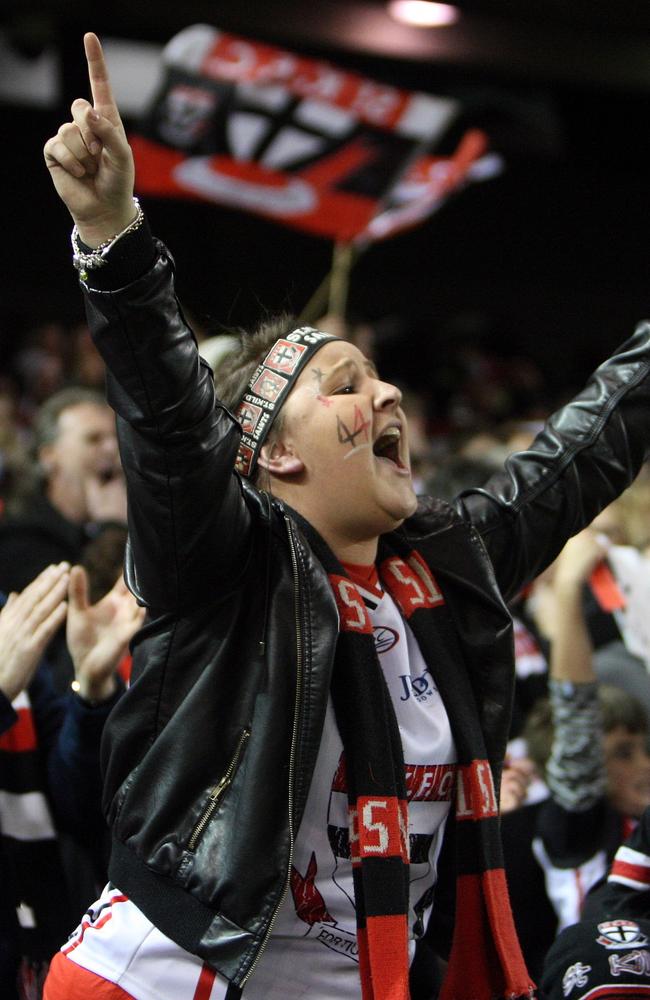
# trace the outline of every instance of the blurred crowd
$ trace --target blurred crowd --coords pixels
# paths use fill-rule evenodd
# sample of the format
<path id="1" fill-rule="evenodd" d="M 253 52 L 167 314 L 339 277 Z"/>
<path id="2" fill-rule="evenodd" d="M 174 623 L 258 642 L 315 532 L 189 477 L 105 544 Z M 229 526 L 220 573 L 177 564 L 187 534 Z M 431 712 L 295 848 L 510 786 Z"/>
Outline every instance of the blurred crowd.
<path id="1" fill-rule="evenodd" d="M 76 924 L 76 914 L 98 896 L 105 881 L 107 834 L 101 811 L 100 739 L 104 721 L 129 681 L 129 642 L 144 618 L 122 581 L 127 507 L 113 415 L 103 397 L 103 366 L 83 324 L 69 329 L 54 321 L 31 331 L 0 374 L 0 994 L 10 1000 L 38 998 L 50 959 Z M 572 539 L 553 566 L 513 603 L 517 680 L 510 741 L 501 792 L 502 828 L 507 873 L 517 929 L 530 970 L 550 998 L 583 995 L 577 987 L 597 987 L 599 974 L 650 982 L 650 905 L 650 773 L 650 681 L 645 634 L 626 609 L 650 593 L 650 470 L 645 470 L 633 486 L 586 531 Z M 542 375 L 530 362 L 497 359 L 480 347 L 464 344 L 452 351 L 445 370 L 445 406 L 425 393 L 403 385 L 417 489 L 449 501 L 465 489 L 480 487 L 507 462 L 508 453 L 529 447 L 544 418 Z M 371 326 L 343 329 L 335 317 L 322 317 L 320 328 L 346 335 L 382 364 Z M 413 998 L 424 997 L 434 954 L 424 936 L 413 969 Z M 199 333 L 201 353 L 214 368 L 232 343 L 226 334 L 213 337 Z M 596 924 L 602 937 L 611 934 L 606 971 L 599 970 L 600 951 L 592 955 Z M 635 570 L 622 575 L 626 558 Z"/>

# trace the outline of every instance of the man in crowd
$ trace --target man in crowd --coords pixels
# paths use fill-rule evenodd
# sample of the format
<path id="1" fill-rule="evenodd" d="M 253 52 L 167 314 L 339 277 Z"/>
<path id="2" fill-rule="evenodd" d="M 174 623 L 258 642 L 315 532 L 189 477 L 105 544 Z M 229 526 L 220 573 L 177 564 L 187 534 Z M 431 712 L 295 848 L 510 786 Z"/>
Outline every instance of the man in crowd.
<path id="1" fill-rule="evenodd" d="M 114 416 L 100 393 L 78 386 L 59 391 L 42 405 L 36 417 L 34 429 L 34 451 L 38 466 L 40 482 L 38 490 L 28 500 L 21 515 L 0 523 L 0 589 L 6 593 L 22 591 L 47 565 L 65 562 L 72 564 L 80 561 L 86 544 L 117 522 L 122 525 L 126 522 L 126 496 L 117 447 Z M 61 630 L 54 639 L 47 655 L 57 690 L 63 693 L 74 675 Z"/>

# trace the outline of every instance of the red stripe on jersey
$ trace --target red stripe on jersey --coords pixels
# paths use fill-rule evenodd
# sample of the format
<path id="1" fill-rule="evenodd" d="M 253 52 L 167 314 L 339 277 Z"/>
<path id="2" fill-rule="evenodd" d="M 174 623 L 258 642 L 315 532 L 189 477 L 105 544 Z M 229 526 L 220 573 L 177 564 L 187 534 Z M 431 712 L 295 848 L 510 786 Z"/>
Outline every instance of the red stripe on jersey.
<path id="1" fill-rule="evenodd" d="M 447 802 L 452 800 L 455 785 L 455 777 L 457 769 L 457 764 L 413 764 L 405 763 L 405 778 L 407 790 L 407 801 Z M 341 753 L 331 788 L 332 792 L 348 793 L 345 753 Z"/>
<path id="2" fill-rule="evenodd" d="M 117 672 L 127 686 L 130 682 L 130 680 L 132 665 L 132 656 L 130 653 L 126 653 L 120 661 L 117 668 Z"/>
<path id="3" fill-rule="evenodd" d="M 216 973 L 205 964 L 204 964 L 201 971 L 196 989 L 194 994 L 192 1000 L 209 1000 L 216 977 Z"/>
<path id="4" fill-rule="evenodd" d="M 344 562 L 342 564 L 348 576 L 358 585 L 374 593 L 379 599 L 383 596 L 383 592 L 380 586 L 378 572 L 375 564 L 366 565 Z"/>
<path id="5" fill-rule="evenodd" d="M 636 1000 L 641 996 L 650 996 L 650 986 L 640 983 L 632 984 L 605 984 L 599 985 L 587 992 L 582 994 L 580 1000 L 611 1000 L 616 997 L 627 998 L 631 997 Z"/>
<path id="6" fill-rule="evenodd" d="M 642 865 L 637 865 L 624 861 L 615 858 L 611 869 L 610 876 L 619 876 L 650 885 L 650 868 Z"/>
<path id="7" fill-rule="evenodd" d="M 332 791 L 336 792 L 347 793 L 347 778 L 345 754 L 341 753 L 336 771 L 332 783 Z"/>
<path id="8" fill-rule="evenodd" d="M 61 948 L 61 952 L 66 955 L 73 951 L 82 943 L 86 930 L 92 929 L 97 930 L 101 929 L 112 917 L 112 912 L 110 908 L 107 913 L 103 914 L 100 918 L 95 921 L 89 917 L 85 917 L 81 922 L 81 932 L 78 938 L 70 944 Z M 116 903 L 127 901 L 128 897 L 121 895 L 112 898 L 110 904 L 111 907 Z"/>
<path id="9" fill-rule="evenodd" d="M 26 752 L 35 750 L 38 746 L 31 708 L 19 708 L 17 712 L 17 720 L 0 738 L 0 749 L 9 752 Z"/>
<path id="10" fill-rule="evenodd" d="M 455 786 L 456 764 L 445 764 L 415 765 L 405 764 L 405 772 L 408 801 L 426 801 L 430 802 L 451 801 Z"/>

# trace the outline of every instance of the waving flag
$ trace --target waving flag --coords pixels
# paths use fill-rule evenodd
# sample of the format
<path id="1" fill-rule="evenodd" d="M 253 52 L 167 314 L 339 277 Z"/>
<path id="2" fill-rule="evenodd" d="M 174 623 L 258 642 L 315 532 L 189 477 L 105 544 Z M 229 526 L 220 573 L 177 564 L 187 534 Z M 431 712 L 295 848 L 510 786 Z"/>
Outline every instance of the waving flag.
<path id="1" fill-rule="evenodd" d="M 368 241 L 386 237 L 425 218 L 454 190 L 471 179 L 473 166 L 485 159 L 488 138 L 479 130 L 458 131 L 460 103 L 454 99 L 398 89 L 320 61 L 220 31 L 208 25 L 194 25 L 177 34 L 164 48 L 161 85 L 145 120 L 131 139 L 136 162 L 139 193 L 160 196 L 196 198 L 259 214 L 339 242 Z"/>

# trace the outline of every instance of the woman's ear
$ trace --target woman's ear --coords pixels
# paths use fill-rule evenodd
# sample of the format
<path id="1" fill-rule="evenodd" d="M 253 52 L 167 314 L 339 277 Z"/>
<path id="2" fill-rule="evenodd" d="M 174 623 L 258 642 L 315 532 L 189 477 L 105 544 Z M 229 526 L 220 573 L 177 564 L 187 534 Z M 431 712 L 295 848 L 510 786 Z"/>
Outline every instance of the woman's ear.
<path id="1" fill-rule="evenodd" d="M 293 449 L 279 438 L 271 442 L 267 441 L 262 447 L 258 459 L 258 465 L 264 468 L 270 473 L 281 477 L 295 475 L 302 472 L 305 467 L 303 461 L 294 453 Z"/>

